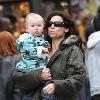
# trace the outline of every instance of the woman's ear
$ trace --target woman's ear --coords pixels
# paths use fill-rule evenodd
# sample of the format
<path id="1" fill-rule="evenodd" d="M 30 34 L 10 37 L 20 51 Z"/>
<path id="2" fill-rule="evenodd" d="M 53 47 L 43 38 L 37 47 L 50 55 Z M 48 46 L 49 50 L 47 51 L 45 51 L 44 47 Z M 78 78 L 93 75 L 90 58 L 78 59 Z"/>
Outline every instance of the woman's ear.
<path id="1" fill-rule="evenodd" d="M 65 29 L 65 33 L 69 31 L 69 29 Z"/>

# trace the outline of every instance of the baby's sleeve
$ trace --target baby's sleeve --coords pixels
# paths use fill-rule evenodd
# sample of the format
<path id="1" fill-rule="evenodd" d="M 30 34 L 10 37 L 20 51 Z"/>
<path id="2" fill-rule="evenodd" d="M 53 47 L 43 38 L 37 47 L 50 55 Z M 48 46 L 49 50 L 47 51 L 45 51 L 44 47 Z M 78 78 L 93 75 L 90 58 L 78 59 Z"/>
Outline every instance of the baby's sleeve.
<path id="1" fill-rule="evenodd" d="M 47 41 L 44 42 L 44 47 L 47 48 L 50 46 L 49 42 Z"/>
<path id="2" fill-rule="evenodd" d="M 20 42 L 19 38 L 16 40 L 17 50 L 20 51 L 21 42 Z"/>
<path id="3" fill-rule="evenodd" d="M 27 36 L 27 34 L 25 33 L 21 35 L 20 36 L 16 41 L 17 49 L 19 52 L 20 50 L 20 49 L 23 43 Z"/>
<path id="4" fill-rule="evenodd" d="M 38 58 L 42 58 L 42 52 L 43 46 L 38 46 L 37 49 L 37 56 Z"/>

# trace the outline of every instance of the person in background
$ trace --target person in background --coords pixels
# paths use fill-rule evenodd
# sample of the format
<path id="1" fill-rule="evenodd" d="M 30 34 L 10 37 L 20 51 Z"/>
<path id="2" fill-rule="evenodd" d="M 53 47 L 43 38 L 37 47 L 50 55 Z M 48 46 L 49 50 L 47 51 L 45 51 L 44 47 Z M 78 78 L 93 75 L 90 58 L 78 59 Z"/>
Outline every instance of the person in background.
<path id="1" fill-rule="evenodd" d="M 5 15 L 5 17 L 6 17 L 10 20 L 11 24 L 11 32 L 13 35 L 16 30 L 16 28 L 17 18 L 13 15 Z"/>
<path id="2" fill-rule="evenodd" d="M 41 6 L 43 7 L 44 11 L 45 12 L 43 17 L 46 18 L 52 11 L 60 9 L 59 10 L 62 8 L 59 1 L 57 0 L 42 0 Z"/>
<path id="3" fill-rule="evenodd" d="M 97 10 L 97 14 L 100 13 L 100 6 L 98 6 Z"/>
<path id="4" fill-rule="evenodd" d="M 11 27 L 11 22 L 9 18 L 5 17 L 0 17 L 0 32 L 3 31 L 7 31 L 11 32 L 12 31 L 11 29 L 12 25 Z"/>
<path id="5" fill-rule="evenodd" d="M 100 98 L 100 76 L 99 78 L 100 72 L 99 73 L 100 69 L 99 71 L 100 63 L 99 62 L 100 58 L 100 14 L 98 14 L 94 17 L 93 21 L 93 25 L 95 30 L 96 31 L 91 34 L 90 35 L 88 39 L 87 43 L 86 58 L 85 56 L 86 60 L 85 59 L 86 64 L 88 73 L 90 82 L 90 87 L 92 100 L 99 100 Z"/>
<path id="6" fill-rule="evenodd" d="M 4 6 L 2 5 L 0 5 L 0 17 L 3 17 L 4 15 Z"/>
<path id="7" fill-rule="evenodd" d="M 85 25 L 84 29 L 85 27 L 84 34 L 82 34 L 82 31 L 79 31 L 80 35 L 81 43 L 79 41 L 79 45 L 83 54 L 84 58 L 84 64 L 85 62 L 85 54 L 87 46 L 86 45 L 89 35 L 94 32 L 94 28 L 92 22 L 93 16 L 89 13 L 85 14 L 85 17 L 84 15 L 84 11 L 82 15 L 80 15 L 81 22 L 82 20 L 84 27 Z M 79 100 L 91 100 L 90 89 L 90 85 L 88 73 L 87 75 L 84 87 L 81 89 L 79 96 Z"/>
<path id="8" fill-rule="evenodd" d="M 13 36 L 10 32 L 5 31 L 1 31 L 3 32 L 0 32 L 0 100 L 12 100 L 13 94 L 13 85 L 14 87 L 12 75 L 15 68 L 16 64 L 20 59 L 20 58 L 19 54 L 17 50 L 16 42 Z"/>
<path id="9" fill-rule="evenodd" d="M 19 72 L 26 73 L 34 70 L 37 71 L 37 69 L 42 69 L 48 67 L 46 66 L 48 62 L 48 57 L 49 49 L 48 51 L 49 44 L 48 42 L 44 40 L 43 31 L 44 26 L 44 22 L 43 18 L 39 15 L 35 13 L 31 13 L 27 15 L 26 18 L 25 24 L 26 28 L 26 32 L 19 37 L 16 41 L 18 49 L 18 50 L 20 53 L 22 57 L 22 59 L 18 64 L 17 62 L 16 69 Z M 42 100 L 56 100 L 54 99 L 48 95 L 48 96 L 43 94 L 42 92 L 41 95 Z M 26 96 L 21 100 L 26 100 L 27 97 Z M 47 85 L 46 84 L 46 82 L 43 82 L 43 86 Z M 30 96 L 28 99 L 28 100 L 32 100 L 30 99 L 32 94 L 30 94 Z"/>
<path id="10" fill-rule="evenodd" d="M 24 33 L 26 31 L 25 26 L 25 18 L 24 17 L 20 17 L 17 22 L 16 25 L 16 31 L 14 32 L 14 36 L 16 39 L 20 37 L 20 35 Z"/>

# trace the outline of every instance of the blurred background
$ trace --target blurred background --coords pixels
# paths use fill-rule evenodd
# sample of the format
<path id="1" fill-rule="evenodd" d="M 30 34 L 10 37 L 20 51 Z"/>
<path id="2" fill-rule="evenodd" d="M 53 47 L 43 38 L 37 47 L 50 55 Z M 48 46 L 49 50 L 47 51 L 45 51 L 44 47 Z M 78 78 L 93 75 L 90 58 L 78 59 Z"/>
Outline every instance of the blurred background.
<path id="1" fill-rule="evenodd" d="M 10 29 L 16 38 L 25 31 L 24 22 L 25 17 L 27 13 L 34 12 L 39 14 L 43 17 L 46 18 L 50 12 L 52 12 L 54 10 L 63 10 L 66 15 L 71 15 L 77 24 L 82 37 L 84 42 L 84 33 L 86 33 L 86 29 L 91 26 L 92 28 L 92 26 L 91 22 L 93 18 L 96 14 L 100 12 L 100 0 L 0 0 L 0 17 L 5 17 L 9 19 L 10 25 L 8 22 L 8 24 L 10 27 Z M 2 25 L 0 26 L 1 28 L 2 26 Z"/>
<path id="2" fill-rule="evenodd" d="M 22 16 L 24 16 L 28 13 L 30 12 L 34 12 L 38 13 L 43 16 L 45 17 L 47 14 L 47 10 L 49 11 L 48 13 L 53 10 L 57 9 L 61 9 L 61 5 L 64 9 L 64 10 L 66 9 L 70 10 L 70 13 L 74 15 L 72 16 L 77 16 L 74 14 L 77 14 L 78 15 L 80 11 L 84 10 L 94 15 L 95 15 L 97 10 L 100 5 L 100 0 L 0 0 L 0 16 L 5 15 L 13 15 L 17 17 L 18 18 Z"/>

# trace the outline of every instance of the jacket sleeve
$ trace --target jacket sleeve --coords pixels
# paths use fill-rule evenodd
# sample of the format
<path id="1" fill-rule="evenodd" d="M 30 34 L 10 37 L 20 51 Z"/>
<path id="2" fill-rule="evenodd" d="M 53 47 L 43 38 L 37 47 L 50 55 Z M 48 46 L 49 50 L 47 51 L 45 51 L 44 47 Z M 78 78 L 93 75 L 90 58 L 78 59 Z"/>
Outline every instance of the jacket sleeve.
<path id="1" fill-rule="evenodd" d="M 14 83 L 15 81 L 16 87 L 17 87 L 23 90 L 27 90 L 36 88 L 40 85 L 41 81 L 41 70 L 43 69 L 37 69 L 37 70 L 25 73 L 20 72 L 16 72 L 16 70 L 13 75 Z"/>
<path id="2" fill-rule="evenodd" d="M 70 75 L 69 73 L 68 75 L 68 70 L 66 69 L 65 73 L 66 75 L 66 79 L 64 80 L 53 80 L 55 84 L 55 92 L 57 95 L 61 95 L 62 92 L 64 96 L 68 98 L 69 96 L 69 98 L 72 97 L 72 93 L 74 97 L 78 92 L 79 92 L 83 85 L 85 81 L 86 73 L 84 64 L 82 55 L 79 48 L 75 46 L 76 47 L 72 48 L 70 55 L 69 59 L 68 57 L 68 62 L 65 63 L 67 63 L 66 67 L 67 68 L 71 69 L 69 71 L 70 72 L 72 73 Z"/>

